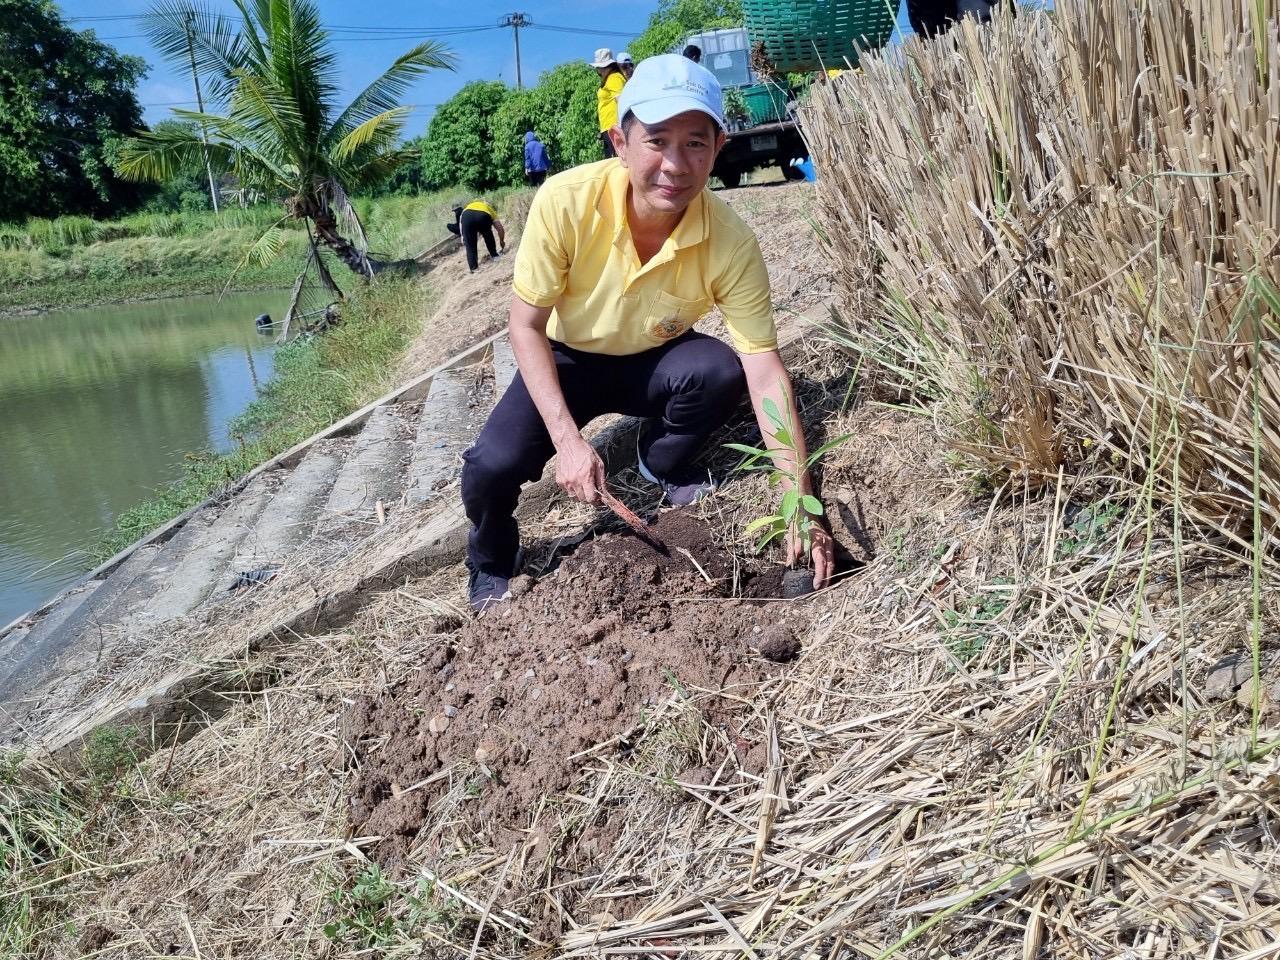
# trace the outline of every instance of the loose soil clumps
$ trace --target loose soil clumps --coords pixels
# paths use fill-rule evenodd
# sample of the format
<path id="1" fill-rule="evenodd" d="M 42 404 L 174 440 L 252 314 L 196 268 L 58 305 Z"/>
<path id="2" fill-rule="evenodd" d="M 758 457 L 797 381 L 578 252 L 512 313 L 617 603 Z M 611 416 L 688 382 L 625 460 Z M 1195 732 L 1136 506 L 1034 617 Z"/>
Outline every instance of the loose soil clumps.
<path id="1" fill-rule="evenodd" d="M 583 752 L 601 743 L 619 754 L 631 749 L 624 736 L 639 723 L 642 709 L 694 691 L 749 687 L 780 668 L 770 661 L 789 659 L 798 651 L 799 607 L 745 602 L 726 596 L 734 575 L 731 558 L 711 540 L 705 524 L 686 512 L 669 511 L 650 529 L 666 546 L 665 556 L 629 533 L 606 535 L 582 548 L 542 582 L 520 582 L 520 596 L 459 628 L 455 641 L 404 683 L 353 702 L 343 721 L 344 748 L 359 766 L 350 791 L 351 822 L 358 834 L 382 836 L 375 854 L 389 867 L 406 858 L 426 823 L 456 822 L 502 850 L 535 824 L 543 795 L 569 788 L 580 770 Z M 708 711 L 732 709 L 726 700 Z"/>

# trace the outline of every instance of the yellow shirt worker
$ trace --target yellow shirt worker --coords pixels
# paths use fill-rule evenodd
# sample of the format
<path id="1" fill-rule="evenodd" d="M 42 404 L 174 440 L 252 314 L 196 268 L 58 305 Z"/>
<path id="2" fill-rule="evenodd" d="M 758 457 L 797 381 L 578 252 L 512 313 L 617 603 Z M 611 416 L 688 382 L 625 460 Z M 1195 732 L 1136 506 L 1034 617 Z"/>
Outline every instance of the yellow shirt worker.
<path id="1" fill-rule="evenodd" d="M 596 49 L 592 64 L 601 78 L 601 85 L 597 92 L 597 109 L 601 142 L 605 158 L 617 156 L 608 132 L 618 124 L 618 98 L 625 86 L 626 77 L 609 47 Z"/>
<path id="2" fill-rule="evenodd" d="M 465 453 L 461 495 L 472 526 L 468 547 L 471 604 L 480 611 L 506 599 L 519 559 L 519 535 L 514 513 L 522 483 L 538 479 L 551 455 L 557 455 L 557 481 L 568 494 L 596 504 L 606 481 L 603 464 L 580 430 L 600 414 L 619 413 L 644 418 L 638 442 L 638 469 L 675 506 L 688 505 L 715 489 L 711 477 L 691 465 L 704 441 L 725 422 L 748 393 L 763 435 L 777 448 L 763 404 L 771 400 L 798 422 L 790 382 L 778 352 L 767 273 L 754 235 L 725 203 L 705 189 L 715 158 L 725 141 L 720 87 L 713 74 L 684 57 L 669 54 L 641 61 L 618 100 L 619 123 L 608 131 L 618 157 L 572 169 L 548 179 L 534 198 L 516 260 L 508 332 L 520 371 L 493 411 L 474 446 Z M 832 540 L 824 529 L 812 531 L 815 586 L 823 586 L 832 572 Z M 734 346 L 691 329 L 712 306 L 720 309 Z M 787 543 L 792 560 L 803 552 L 800 542 Z M 811 493 L 808 476 L 802 476 L 800 493 Z M 802 438 L 795 438 L 801 460 L 806 457 Z M 780 453 L 784 468 L 792 452 Z"/>

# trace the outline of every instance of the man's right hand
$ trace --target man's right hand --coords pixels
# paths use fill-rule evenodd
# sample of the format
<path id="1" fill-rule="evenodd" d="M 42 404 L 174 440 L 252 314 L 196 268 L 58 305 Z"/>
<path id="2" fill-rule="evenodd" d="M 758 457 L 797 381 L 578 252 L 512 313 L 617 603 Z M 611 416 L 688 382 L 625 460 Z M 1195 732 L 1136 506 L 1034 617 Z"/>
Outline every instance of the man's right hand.
<path id="1" fill-rule="evenodd" d="M 574 499 L 590 504 L 597 505 L 601 503 L 600 492 L 605 486 L 605 467 L 595 449 L 578 433 L 569 439 L 558 452 L 556 479 L 559 486 Z"/>

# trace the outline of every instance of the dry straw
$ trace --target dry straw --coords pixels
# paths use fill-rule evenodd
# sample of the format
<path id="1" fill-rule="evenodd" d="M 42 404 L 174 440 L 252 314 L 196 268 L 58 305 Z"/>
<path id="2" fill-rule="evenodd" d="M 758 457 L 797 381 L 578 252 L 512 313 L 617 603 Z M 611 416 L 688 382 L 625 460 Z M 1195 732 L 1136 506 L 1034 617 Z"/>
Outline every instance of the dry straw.
<path id="1" fill-rule="evenodd" d="M 818 212 L 824 243 L 837 266 L 845 295 L 835 332 L 878 361 L 890 384 L 908 395 L 941 401 L 953 443 L 976 460 L 1037 482 L 1103 448 L 1118 463 L 1154 472 L 1164 493 L 1179 489 L 1188 509 L 1248 541 L 1256 506 L 1263 537 L 1280 544 L 1280 34 L 1272 0 L 1187 0 L 1177 3 L 1134 3 L 1129 0 L 1062 0 L 1055 14 L 1007 16 L 988 29 L 969 22 L 932 45 L 908 44 L 896 55 L 864 59 L 863 70 L 817 90 L 803 120 L 820 167 Z"/>

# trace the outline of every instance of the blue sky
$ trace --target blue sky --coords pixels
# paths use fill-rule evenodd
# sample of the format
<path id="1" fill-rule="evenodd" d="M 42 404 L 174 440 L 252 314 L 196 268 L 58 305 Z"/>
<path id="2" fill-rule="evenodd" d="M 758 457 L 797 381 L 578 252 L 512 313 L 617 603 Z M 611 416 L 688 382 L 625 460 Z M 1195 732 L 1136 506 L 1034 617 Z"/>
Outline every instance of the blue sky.
<path id="1" fill-rule="evenodd" d="M 434 29 L 492 27 L 440 38 L 459 56 L 456 72 L 438 72 L 421 79 L 408 97 L 415 109 L 405 131 L 410 137 L 424 131 L 435 105 L 446 101 L 466 82 L 477 79 L 500 79 L 515 85 L 515 61 L 511 30 L 495 26 L 503 15 L 518 11 L 525 13 L 536 26 L 521 30 L 521 71 L 526 84 L 534 82 L 540 72 L 572 59 L 589 59 L 596 47 L 607 46 L 619 51 L 644 29 L 657 0 L 561 0 L 555 3 L 517 0 L 472 0 L 466 3 L 423 2 L 419 0 L 368 0 L 362 5 L 345 0 L 317 0 L 324 22 L 332 26 L 339 55 L 344 99 L 350 98 L 415 41 L 411 35 L 379 36 L 376 31 L 424 27 Z M 151 0 L 60 0 L 61 9 L 77 29 L 91 28 L 120 51 L 144 57 L 152 69 L 140 86 L 139 95 L 148 124 L 167 118 L 173 105 L 194 109 L 190 77 L 160 58 L 143 36 L 134 17 L 147 11 Z M 231 0 L 214 0 L 214 6 L 234 13 Z M 898 19 L 905 26 L 905 3 Z"/>
<path id="2" fill-rule="evenodd" d="M 653 0 L 560 0 L 554 3 L 523 0 L 471 0 L 462 4 L 413 0 L 369 0 L 359 5 L 346 0 L 317 0 L 324 22 L 335 26 L 369 28 L 427 27 L 432 28 L 489 26 L 493 29 L 440 38 L 460 57 L 457 71 L 431 74 L 419 81 L 409 98 L 417 106 L 406 130 L 410 136 L 424 131 L 433 104 L 444 102 L 470 79 L 500 79 L 515 85 L 515 61 L 511 30 L 495 27 L 501 16 L 520 10 L 539 27 L 520 31 L 522 77 L 529 85 L 540 72 L 572 59 L 588 59 L 598 46 L 625 49 L 627 40 L 641 33 L 657 3 Z M 139 88 L 139 98 L 149 124 L 167 118 L 172 103 L 195 99 L 189 77 L 160 58 L 140 32 L 136 21 L 128 19 L 90 20 L 77 18 L 126 17 L 146 12 L 151 0 L 59 0 L 59 6 L 76 29 L 92 28 L 121 52 L 140 55 L 152 68 Z M 381 72 L 394 58 L 414 44 L 412 36 L 380 36 L 335 29 L 344 98 L 349 98 Z M 213 5 L 230 13 L 235 9 L 230 0 L 214 0 Z M 546 26 L 570 28 L 581 32 L 569 33 L 547 30 Z"/>

